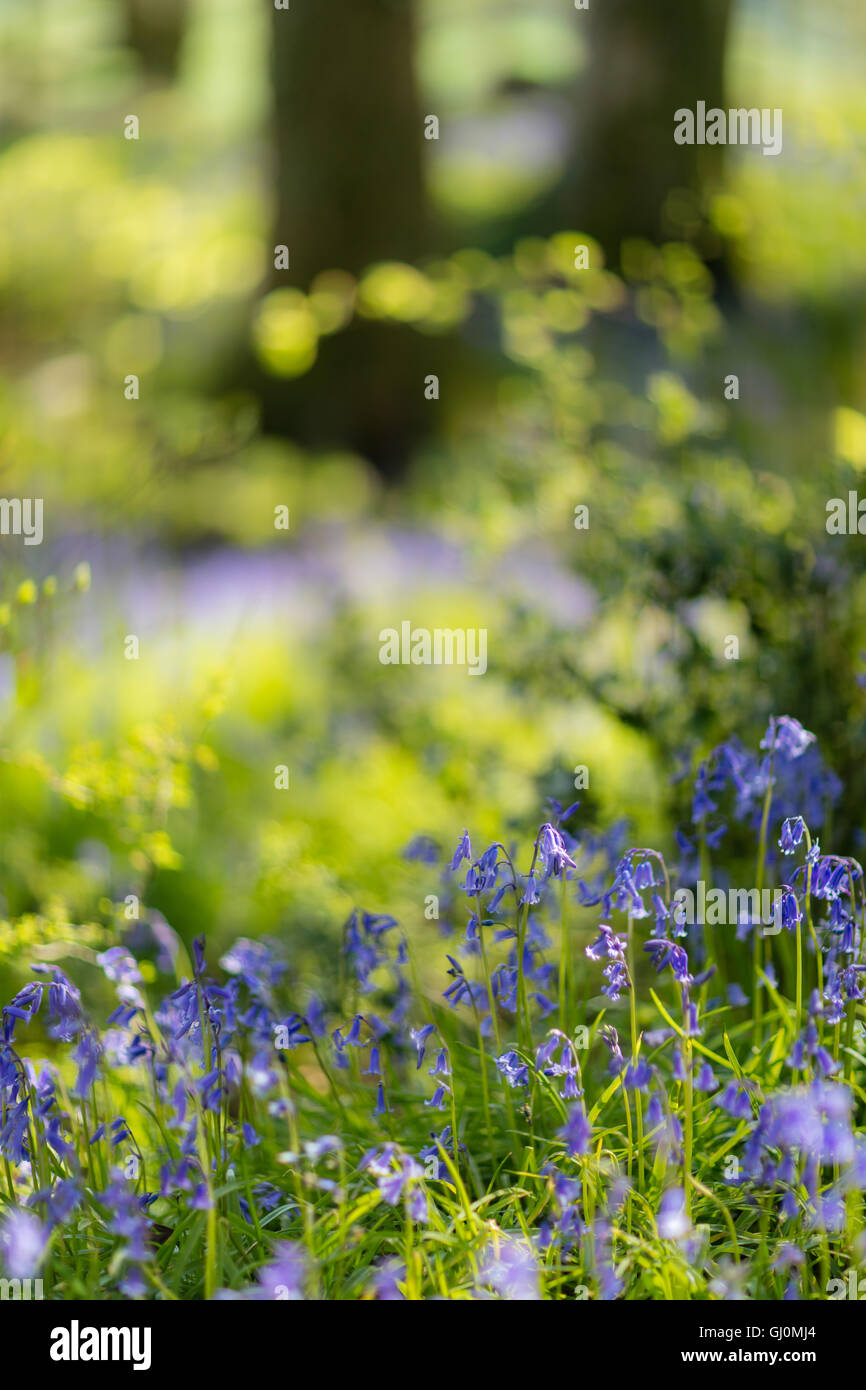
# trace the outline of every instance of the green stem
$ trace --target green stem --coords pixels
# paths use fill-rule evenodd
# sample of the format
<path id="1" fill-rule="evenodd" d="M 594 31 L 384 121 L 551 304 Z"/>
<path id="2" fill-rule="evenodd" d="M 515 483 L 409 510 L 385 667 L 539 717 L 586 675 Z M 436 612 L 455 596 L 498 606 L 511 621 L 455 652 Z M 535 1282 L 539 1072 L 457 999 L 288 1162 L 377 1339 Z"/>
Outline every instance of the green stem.
<path id="1" fill-rule="evenodd" d="M 753 928 L 753 977 L 754 1003 L 753 1044 L 755 1050 L 759 1049 L 762 1035 L 763 1013 L 763 999 L 760 973 L 763 963 L 763 938 L 756 923 Z M 773 775 L 774 745 L 770 752 L 767 786 L 764 799 L 760 832 L 756 872 L 756 884 L 760 904 L 764 879 L 767 831 L 774 783 Z"/>
<path id="2" fill-rule="evenodd" d="M 683 997 L 683 1013 L 685 1085 L 685 1113 L 683 1157 L 684 1161 L 684 1190 L 687 1215 L 690 1211 L 690 1193 L 692 1177 L 693 1131 L 693 1112 L 694 1108 L 693 1085 L 693 1049 L 689 1031 L 688 1006 L 684 992 Z"/>
<path id="3" fill-rule="evenodd" d="M 559 984 L 559 1026 L 565 1034 L 570 1036 L 571 1016 L 571 980 L 570 947 L 566 916 L 566 896 L 567 880 L 564 871 L 561 879 L 560 902 L 560 961 Z"/>
<path id="4" fill-rule="evenodd" d="M 637 1068 L 639 1043 L 637 1024 L 636 993 L 636 983 L 634 965 L 633 930 L 633 919 L 629 913 L 627 945 L 630 982 L 629 998 L 630 1002 L 630 1022 L 631 1050 L 633 1066 Z M 642 1102 L 640 1090 L 635 1087 L 635 1105 L 639 1186 L 642 1191 L 644 1184 L 644 1156 L 643 1133 Z"/>

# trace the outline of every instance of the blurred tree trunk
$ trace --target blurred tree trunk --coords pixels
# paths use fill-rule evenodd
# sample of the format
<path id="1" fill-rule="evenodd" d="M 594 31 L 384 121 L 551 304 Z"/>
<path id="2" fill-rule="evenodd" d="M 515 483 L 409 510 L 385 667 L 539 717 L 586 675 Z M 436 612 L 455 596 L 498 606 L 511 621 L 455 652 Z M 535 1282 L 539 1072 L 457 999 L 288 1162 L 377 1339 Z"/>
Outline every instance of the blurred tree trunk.
<path id="1" fill-rule="evenodd" d="M 719 179 L 725 148 L 721 146 L 682 146 L 674 144 L 674 111 L 685 106 L 694 110 L 699 99 L 711 106 L 725 107 L 724 61 L 733 0 L 620 0 L 591 0 L 589 11 L 581 15 L 589 42 L 589 62 L 580 84 L 571 157 L 564 187 L 562 214 L 570 225 L 599 239 L 610 261 L 615 261 L 622 238 L 634 235 L 660 241 L 674 231 L 665 215 L 670 193 L 681 188 L 696 193 Z"/>
<path id="2" fill-rule="evenodd" d="M 189 15 L 189 0 L 122 0 L 127 42 L 137 53 L 144 69 L 150 75 L 170 80 L 176 76 L 181 48 Z"/>
<path id="3" fill-rule="evenodd" d="M 292 0 L 291 11 L 273 13 L 273 77 L 278 241 L 291 247 L 294 278 L 305 285 L 318 270 L 336 268 L 358 271 L 376 259 L 416 259 L 426 247 L 427 212 L 423 171 L 423 120 L 414 75 L 414 4 L 405 0 Z"/>
<path id="4" fill-rule="evenodd" d="M 423 169 L 423 118 L 414 70 L 415 23 L 414 0 L 292 0 L 290 11 L 273 11 L 272 77 L 275 210 L 273 244 L 288 246 L 291 270 L 273 273 L 273 287 L 293 284 L 305 290 L 318 272 L 332 268 L 357 272 L 372 263 L 389 259 L 416 261 L 428 246 L 428 206 Z M 264 428 L 309 442 L 347 444 L 363 451 L 387 471 L 396 471 L 431 410 L 423 397 L 423 378 L 430 359 L 429 345 L 410 329 L 356 322 L 348 330 L 320 342 L 320 358 L 311 373 L 296 382 L 262 382 Z"/>

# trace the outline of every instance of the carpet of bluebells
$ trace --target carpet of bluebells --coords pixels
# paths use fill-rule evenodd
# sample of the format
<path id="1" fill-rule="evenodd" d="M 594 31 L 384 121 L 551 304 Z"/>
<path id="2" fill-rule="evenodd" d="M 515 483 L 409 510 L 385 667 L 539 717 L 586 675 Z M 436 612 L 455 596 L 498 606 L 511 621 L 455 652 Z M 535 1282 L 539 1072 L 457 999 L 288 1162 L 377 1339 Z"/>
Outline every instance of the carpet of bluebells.
<path id="1" fill-rule="evenodd" d="M 630 845 L 622 824 L 604 833 L 582 827 L 580 807 L 551 802 L 533 845 L 476 847 L 464 831 L 452 856 L 421 835 L 405 851 L 431 874 L 425 914 L 407 931 L 390 916 L 352 913 L 326 985 L 312 993 L 272 941 L 240 940 L 216 962 L 198 938 L 191 954 L 164 921 L 151 925 L 156 968 L 146 973 L 123 942 L 95 956 L 118 1001 L 104 1028 L 92 1023 L 72 976 L 44 961 L 4 1009 L 0 1064 L 0 1254 L 7 1278 L 42 1278 L 47 1298 L 263 1299 L 818 1299 L 866 1262 L 863 1013 L 864 872 L 856 858 L 821 850 L 840 784 L 822 762 L 814 736 L 788 716 L 772 719 L 757 751 L 730 740 L 682 775 L 693 779 L 692 820 L 677 832 L 675 855 Z M 779 916 L 688 924 L 673 904 L 677 889 L 704 883 L 731 887 L 725 847 L 748 844 L 754 887 L 778 890 Z"/>

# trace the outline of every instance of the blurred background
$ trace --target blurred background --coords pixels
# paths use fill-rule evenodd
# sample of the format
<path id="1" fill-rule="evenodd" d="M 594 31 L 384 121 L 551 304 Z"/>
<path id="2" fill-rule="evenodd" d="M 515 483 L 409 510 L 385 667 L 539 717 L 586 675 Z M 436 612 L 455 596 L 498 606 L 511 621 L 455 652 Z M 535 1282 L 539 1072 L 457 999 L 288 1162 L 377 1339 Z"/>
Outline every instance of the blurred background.
<path id="1" fill-rule="evenodd" d="M 577 11 L 568 0 L 300 0 L 280 12 L 267 0 L 0 0 L 0 492 L 44 500 L 43 544 L 0 538 L 0 951 L 10 971 L 29 954 L 102 943 L 140 918 L 224 945 L 238 934 L 281 936 L 300 972 L 358 903 L 439 942 L 422 909 L 464 825 L 475 839 L 525 837 L 543 818 L 546 797 L 582 801 L 576 826 L 631 822 L 630 842 L 666 846 L 690 817 L 688 767 L 731 733 L 755 747 L 770 713 L 792 713 L 813 731 L 844 787 L 827 817 L 823 849 L 861 847 L 866 603 L 861 537 L 826 534 L 826 500 L 866 486 L 866 88 L 866 10 L 855 0 L 617 0 Z M 697 104 L 783 108 L 784 151 L 674 145 L 673 111 Z M 380 665 L 379 631 L 413 625 L 488 629 L 488 672 Z M 589 787 L 574 792 L 576 766 L 589 768 Z"/>

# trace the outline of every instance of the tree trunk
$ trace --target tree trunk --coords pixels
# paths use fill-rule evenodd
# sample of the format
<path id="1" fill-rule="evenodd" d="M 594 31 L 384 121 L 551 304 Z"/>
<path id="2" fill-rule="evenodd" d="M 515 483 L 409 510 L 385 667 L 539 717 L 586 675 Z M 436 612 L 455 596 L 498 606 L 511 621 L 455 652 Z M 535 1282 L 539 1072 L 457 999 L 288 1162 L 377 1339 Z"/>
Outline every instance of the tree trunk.
<path id="1" fill-rule="evenodd" d="M 337 268 L 355 271 L 378 259 L 414 260 L 425 250 L 427 218 L 423 166 L 423 121 L 414 75 L 414 11 L 409 0 L 294 0 L 288 12 L 273 11 L 273 49 L 274 127 L 276 162 L 276 241 L 291 247 L 293 278 L 303 287 L 319 270 Z"/>
<path id="2" fill-rule="evenodd" d="M 273 286 L 296 285 L 304 290 L 322 269 L 357 271 L 382 259 L 416 261 L 428 246 L 428 208 L 423 169 L 423 117 L 414 72 L 415 15 L 411 0 L 293 0 L 288 11 L 274 10 L 272 56 L 275 207 L 273 244 L 289 247 L 290 271 L 274 271 Z M 388 472 L 397 471 L 430 410 L 423 396 L 423 378 L 430 347 L 410 329 L 358 322 L 344 332 L 320 341 L 320 358 L 310 373 L 296 382 L 266 380 L 261 383 L 265 429 L 316 444 L 347 444 L 363 451 Z"/>
<path id="3" fill-rule="evenodd" d="M 183 40 L 189 15 L 189 0 L 122 0 L 127 42 L 136 52 L 147 75 L 171 81 L 176 75 Z"/>
<path id="4" fill-rule="evenodd" d="M 724 107 L 724 64 L 731 0 L 626 0 L 591 0 L 589 11 L 579 17 L 586 24 L 590 53 L 588 66 L 580 84 L 572 153 L 565 182 L 562 212 L 568 224 L 600 241 L 610 262 L 616 260 L 623 237 L 642 236 L 658 243 L 676 232 L 665 213 L 671 192 L 682 189 L 696 193 L 719 179 L 724 151 L 722 146 L 681 146 L 674 143 L 674 111 L 705 101 L 708 107 Z"/>

